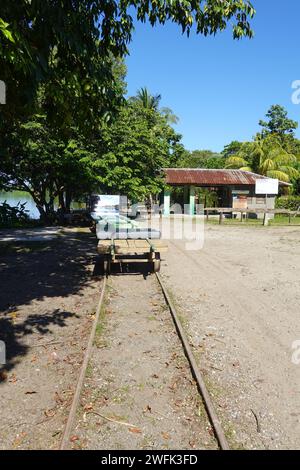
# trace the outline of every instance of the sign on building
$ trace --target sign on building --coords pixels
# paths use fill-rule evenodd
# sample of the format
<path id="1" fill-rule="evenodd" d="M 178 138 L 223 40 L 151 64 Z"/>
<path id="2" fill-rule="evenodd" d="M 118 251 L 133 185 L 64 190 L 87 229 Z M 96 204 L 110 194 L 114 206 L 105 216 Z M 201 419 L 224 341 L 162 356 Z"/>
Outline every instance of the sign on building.
<path id="1" fill-rule="evenodd" d="M 277 195 L 278 193 L 279 183 L 279 179 L 266 178 L 264 179 L 258 179 L 256 180 L 255 191 L 256 194 L 273 195 Z"/>

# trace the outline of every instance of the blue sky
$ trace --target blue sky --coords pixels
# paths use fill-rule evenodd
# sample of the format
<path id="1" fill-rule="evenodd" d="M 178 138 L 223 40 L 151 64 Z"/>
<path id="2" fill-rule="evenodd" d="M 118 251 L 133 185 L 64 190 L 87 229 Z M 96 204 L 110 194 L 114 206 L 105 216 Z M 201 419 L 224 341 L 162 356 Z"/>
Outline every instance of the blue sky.
<path id="1" fill-rule="evenodd" d="M 161 106 L 169 106 L 180 119 L 175 129 L 183 135 L 183 142 L 187 149 L 208 149 L 219 151 L 232 140 L 250 140 L 259 129 L 258 121 L 263 118 L 271 104 L 280 104 L 286 107 L 291 118 L 300 121 L 300 105 L 294 105 L 291 100 L 292 91 L 291 84 L 294 80 L 300 80 L 300 59 L 299 55 L 300 41 L 300 0 L 253 0 L 252 2 L 257 11 L 253 24 L 255 38 L 251 40 L 233 41 L 230 30 L 215 37 L 206 38 L 192 34 L 189 39 L 181 35 L 179 27 L 171 23 L 153 28 L 148 25 L 137 23 L 130 48 L 130 56 L 126 59 L 127 69 L 128 95 L 134 95 L 140 86 L 146 86 L 153 94 L 160 93 L 162 97 Z M 296 133 L 300 139 L 300 130 Z"/>

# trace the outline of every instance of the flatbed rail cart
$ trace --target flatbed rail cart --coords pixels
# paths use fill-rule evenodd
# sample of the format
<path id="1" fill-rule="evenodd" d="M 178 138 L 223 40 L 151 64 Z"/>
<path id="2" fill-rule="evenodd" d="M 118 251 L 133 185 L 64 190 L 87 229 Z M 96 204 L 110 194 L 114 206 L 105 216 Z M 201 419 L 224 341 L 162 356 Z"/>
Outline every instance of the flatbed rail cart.
<path id="1" fill-rule="evenodd" d="M 111 264 L 116 263 L 144 262 L 149 263 L 150 271 L 157 272 L 160 270 L 160 254 L 167 251 L 167 244 L 163 241 L 159 239 L 115 239 L 113 238 L 109 240 L 99 240 L 97 248 L 98 253 L 103 256 L 103 261 L 104 273 L 108 275 L 111 271 Z"/>

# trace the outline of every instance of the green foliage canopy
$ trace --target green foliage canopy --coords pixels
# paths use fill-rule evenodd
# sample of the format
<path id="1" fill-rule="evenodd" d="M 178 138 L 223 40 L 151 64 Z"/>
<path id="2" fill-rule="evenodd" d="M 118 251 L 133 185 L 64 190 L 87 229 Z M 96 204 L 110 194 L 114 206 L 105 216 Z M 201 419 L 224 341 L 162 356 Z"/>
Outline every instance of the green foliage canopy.
<path id="1" fill-rule="evenodd" d="M 222 155 L 212 151 L 208 150 L 195 150 L 190 152 L 185 152 L 182 156 L 182 158 L 178 161 L 177 166 L 184 168 L 202 168 L 213 169 L 224 168 L 225 163 L 225 159 Z"/>
<path id="2" fill-rule="evenodd" d="M 262 135 L 266 136 L 270 134 L 274 134 L 278 136 L 282 139 L 287 135 L 291 135 L 294 136 L 294 130 L 298 128 L 298 123 L 288 118 L 287 112 L 283 106 L 277 105 L 272 105 L 266 114 L 268 121 L 259 120 L 259 124 L 262 128 Z"/>
<path id="3" fill-rule="evenodd" d="M 287 152 L 283 147 L 278 136 L 270 134 L 267 137 L 244 143 L 237 153 L 227 158 L 226 163 L 226 168 L 236 168 L 261 174 L 273 178 L 277 178 L 282 181 L 287 182 L 295 180 L 299 177 L 299 173 L 296 167 L 299 160 L 297 156 Z"/>
<path id="4" fill-rule="evenodd" d="M 57 197 L 61 205 L 66 205 L 64 194 L 68 195 L 69 203 L 73 192 L 78 196 L 89 192 L 95 183 L 95 177 L 91 170 L 91 163 L 95 159 L 94 148 L 77 132 L 73 131 L 72 137 L 67 140 L 62 140 L 59 135 L 55 133 L 54 129 L 48 126 L 45 116 L 35 116 L 32 120 L 15 126 L 14 130 L 6 142 L 6 147 L 2 151 L 0 176 L 4 190 L 20 190 L 30 193 L 40 213 L 41 219 L 48 220 L 54 215 L 54 202 Z"/>
<path id="5" fill-rule="evenodd" d="M 164 185 L 162 176 L 158 171 L 163 167 L 175 165 L 179 156 L 184 150 L 180 142 L 181 136 L 175 132 L 162 115 L 153 109 L 145 108 L 141 103 L 129 101 L 121 110 L 116 120 L 110 125 L 104 126 L 102 134 L 102 153 L 96 164 L 96 172 L 99 176 L 99 182 L 104 191 L 112 193 L 116 192 L 126 195 L 134 201 L 139 201 L 150 195 L 159 193 Z"/>
<path id="6" fill-rule="evenodd" d="M 115 90 L 108 57 L 123 57 L 127 52 L 127 48 L 132 36 L 134 11 L 139 22 L 149 21 L 152 26 L 170 21 L 177 23 L 188 36 L 194 26 L 198 34 L 210 35 L 226 29 L 228 22 L 232 23 L 234 39 L 253 35 L 249 21 L 256 14 L 249 0 L 209 0 L 180 2 L 169 0 L 163 2 L 155 0 L 146 1 L 128 0 L 19 0 L 15 2 L 8 0 L 2 0 L 0 16 L 0 62 L 1 78 L 7 85 L 10 113 L 6 113 L 5 120 L 24 113 L 33 102 L 40 84 L 49 83 L 49 96 L 60 104 L 69 103 L 70 114 L 77 106 L 83 116 L 91 107 L 103 113 L 110 112 Z"/>

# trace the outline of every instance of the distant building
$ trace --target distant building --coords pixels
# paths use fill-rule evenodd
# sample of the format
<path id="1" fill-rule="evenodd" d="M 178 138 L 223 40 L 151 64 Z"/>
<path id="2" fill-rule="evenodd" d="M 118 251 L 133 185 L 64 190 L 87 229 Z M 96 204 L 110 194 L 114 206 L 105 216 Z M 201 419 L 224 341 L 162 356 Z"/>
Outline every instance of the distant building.
<path id="1" fill-rule="evenodd" d="M 250 172 L 241 170 L 223 169 L 212 169 L 166 168 L 163 170 L 165 174 L 165 181 L 171 190 L 165 191 L 161 201 L 164 205 L 164 214 L 167 215 L 172 211 L 172 205 L 177 203 L 184 204 L 189 204 L 189 213 L 194 215 L 196 204 L 202 204 L 206 207 L 211 207 L 211 204 L 207 203 L 207 198 L 211 203 L 211 198 L 207 197 L 208 191 L 214 194 L 214 200 L 213 207 L 244 209 L 253 209 L 253 212 L 258 209 L 274 209 L 276 195 L 256 194 L 255 189 L 257 180 L 270 179 L 264 176 Z M 287 183 L 279 182 L 279 186 L 291 186 Z"/>

